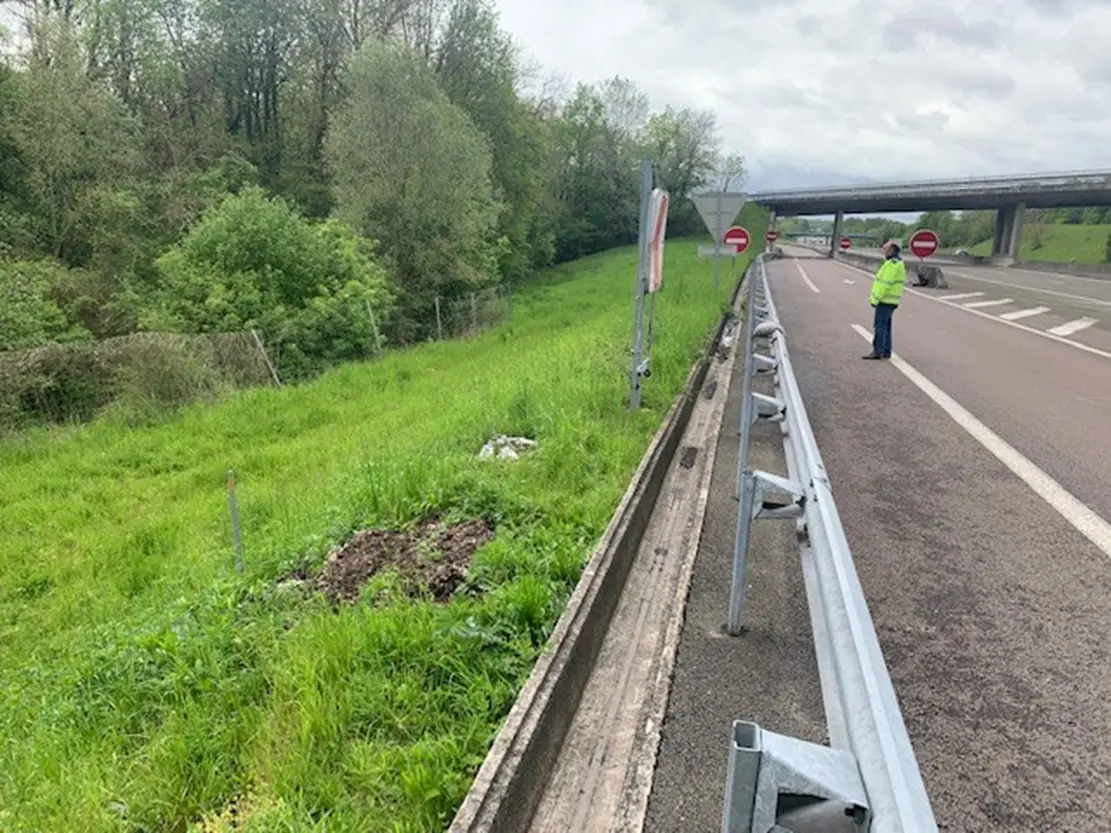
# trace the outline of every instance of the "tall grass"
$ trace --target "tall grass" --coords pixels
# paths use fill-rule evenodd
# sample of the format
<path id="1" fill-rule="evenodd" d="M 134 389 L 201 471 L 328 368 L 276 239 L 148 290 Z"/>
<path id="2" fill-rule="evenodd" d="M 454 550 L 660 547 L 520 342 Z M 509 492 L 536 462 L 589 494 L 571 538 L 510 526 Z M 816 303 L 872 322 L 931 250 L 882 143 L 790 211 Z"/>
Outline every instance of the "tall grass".
<path id="1" fill-rule="evenodd" d="M 696 259 L 693 243 L 670 243 L 665 288 L 656 310 L 657 342 L 643 411 L 631 416 L 626 407 L 635 254 L 626 249 L 555 269 L 517 296 L 511 321 L 475 339 L 390 354 L 376 363 L 344 366 L 305 386 L 249 391 L 210 407 L 191 406 L 159 425 L 138 429 L 107 419 L 77 427 L 32 430 L 0 439 L 0 778 L 0 831 L 182 831 L 190 829 L 430 831 L 449 821 L 634 470 L 728 296 L 729 281 L 712 291 L 707 262 Z M 388 573 L 371 581 L 362 604 L 334 610 L 275 581 L 293 567 L 319 565 L 330 546 L 360 527 L 404 525 L 430 515 L 495 518 L 498 535 L 479 552 L 465 588 L 447 606 L 406 598 Z M 234 573 L 223 481 L 227 468 L 237 471 L 248 570 Z M 484 440 L 500 432 L 535 436 L 540 449 L 514 464 L 474 459 Z"/>

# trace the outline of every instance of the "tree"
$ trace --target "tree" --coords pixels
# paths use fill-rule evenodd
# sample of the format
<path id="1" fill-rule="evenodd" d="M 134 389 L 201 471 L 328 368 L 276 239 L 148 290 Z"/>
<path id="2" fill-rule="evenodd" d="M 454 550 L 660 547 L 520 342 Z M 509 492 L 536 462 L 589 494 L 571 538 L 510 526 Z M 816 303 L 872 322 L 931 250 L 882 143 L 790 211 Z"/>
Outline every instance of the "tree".
<path id="1" fill-rule="evenodd" d="M 508 281 L 518 281 L 528 276 L 535 267 L 549 264 L 554 252 L 554 230 L 543 218 L 550 169 L 548 163 L 552 152 L 549 133 L 536 115 L 521 102 L 516 92 L 518 73 L 515 50 L 508 36 L 499 29 L 496 11 L 488 0 L 455 0 L 436 51 L 435 66 L 439 82 L 451 102 L 465 111 L 489 142 L 492 156 L 491 171 L 497 197 L 502 205 L 496 235 L 505 241 L 499 249 L 499 269 Z"/>
<path id="2" fill-rule="evenodd" d="M 721 183 L 713 180 L 730 181 L 744 173 L 743 159 L 736 157 L 722 158 L 714 115 L 709 112 L 697 112 L 689 109 L 677 110 L 670 107 L 650 118 L 645 131 L 644 151 L 655 161 L 659 185 L 669 192 L 674 209 L 669 219 L 669 228 L 677 235 L 693 233 L 701 229 L 702 224 L 693 205 L 687 198 L 693 193 L 710 184 L 719 187 Z"/>
<path id="3" fill-rule="evenodd" d="M 372 325 L 366 305 L 371 305 L 380 321 L 386 317 L 392 303 L 385 272 L 372 258 L 370 252 L 345 225 L 335 220 L 313 225 L 283 199 L 267 197 L 261 189 L 251 188 L 226 200 L 185 235 L 182 241 L 157 261 L 163 276 L 160 306 L 145 316 L 146 328 L 204 332 L 239 331 L 257 327 L 276 345 L 284 375 L 302 376 L 330 362 L 364 357 L 372 353 Z"/>
<path id="4" fill-rule="evenodd" d="M 401 305 L 408 318 L 407 338 L 422 334 L 415 323 L 422 318 L 431 327 L 430 311 L 436 295 L 454 295 L 492 284 L 496 279 L 497 252 L 494 235 L 500 207 L 493 194 L 489 143 L 465 113 L 449 101 L 426 63 L 414 52 L 396 45 L 370 44 L 353 61 L 346 80 L 351 95 L 333 118 L 326 143 L 327 158 L 334 177 L 338 216 L 362 233 L 379 242 L 379 250 L 391 267 L 401 292 Z"/>

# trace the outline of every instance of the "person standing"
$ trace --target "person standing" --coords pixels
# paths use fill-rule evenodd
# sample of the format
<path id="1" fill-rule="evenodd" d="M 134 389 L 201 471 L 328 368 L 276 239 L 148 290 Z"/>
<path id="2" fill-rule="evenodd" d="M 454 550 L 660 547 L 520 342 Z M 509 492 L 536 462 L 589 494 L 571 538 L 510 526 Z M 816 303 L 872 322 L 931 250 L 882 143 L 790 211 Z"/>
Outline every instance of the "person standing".
<path id="1" fill-rule="evenodd" d="M 906 278 L 906 269 L 900 253 L 900 247 L 893 241 L 888 241 L 882 248 L 885 259 L 875 276 L 871 290 L 870 303 L 874 307 L 873 346 L 872 352 L 862 358 L 872 360 L 890 359 L 892 352 L 892 323 L 893 315 L 901 300 Z"/>

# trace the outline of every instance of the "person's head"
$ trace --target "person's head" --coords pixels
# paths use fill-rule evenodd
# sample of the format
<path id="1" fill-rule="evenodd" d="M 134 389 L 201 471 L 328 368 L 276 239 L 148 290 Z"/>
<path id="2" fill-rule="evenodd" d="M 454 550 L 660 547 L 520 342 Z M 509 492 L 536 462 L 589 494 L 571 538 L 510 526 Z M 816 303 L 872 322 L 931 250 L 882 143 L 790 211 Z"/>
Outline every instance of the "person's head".
<path id="1" fill-rule="evenodd" d="M 891 258 L 889 257 L 897 256 L 900 252 L 900 248 L 897 242 L 893 240 L 889 240 L 882 246 L 882 251 L 885 257 Z"/>

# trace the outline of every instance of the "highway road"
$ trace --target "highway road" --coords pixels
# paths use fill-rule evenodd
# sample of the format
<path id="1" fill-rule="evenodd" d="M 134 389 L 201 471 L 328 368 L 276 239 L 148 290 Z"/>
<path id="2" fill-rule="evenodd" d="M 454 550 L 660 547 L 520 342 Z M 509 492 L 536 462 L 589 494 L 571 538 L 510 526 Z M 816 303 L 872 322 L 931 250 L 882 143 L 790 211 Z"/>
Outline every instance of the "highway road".
<path id="1" fill-rule="evenodd" d="M 947 831 L 1111 830 L 1111 666 L 1107 636 L 1111 626 L 1111 481 L 1111 283 L 1008 269 L 949 268 L 950 290 L 909 290 L 894 320 L 894 361 L 862 362 L 870 329 L 869 276 L 846 265 L 790 248 L 799 255 L 772 262 L 770 280 L 812 422 L 887 661 L 941 828 Z"/>

